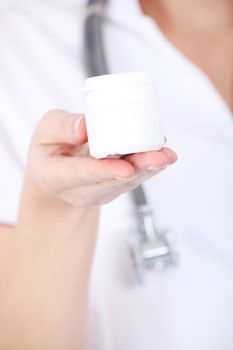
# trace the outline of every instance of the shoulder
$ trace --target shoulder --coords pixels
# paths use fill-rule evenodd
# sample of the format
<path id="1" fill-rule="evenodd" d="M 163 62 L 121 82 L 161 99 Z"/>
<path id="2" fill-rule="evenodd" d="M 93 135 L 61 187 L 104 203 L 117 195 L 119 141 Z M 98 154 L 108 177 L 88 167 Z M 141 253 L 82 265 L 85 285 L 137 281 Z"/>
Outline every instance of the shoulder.
<path id="1" fill-rule="evenodd" d="M 1 53 L 0 66 L 1 75 L 0 88 L 0 98 L 4 103 L 0 107 L 0 123 L 7 118 L 14 119 L 14 124 L 18 118 L 22 128 L 24 121 L 33 128 L 39 119 L 48 109 L 57 108 L 72 110 L 79 110 L 79 91 L 85 77 L 84 67 L 82 59 L 82 48 L 83 44 L 82 35 L 83 0 L 52 0 L 44 1 L 28 0 L 16 1 L 11 0 L 3 2 L 0 17 L 0 49 Z M 8 5 L 3 6 L 4 2 Z"/>
<path id="2" fill-rule="evenodd" d="M 46 1 L 26 0 L 18 1 L 20 0 L 2 0 L 0 6 L 0 19 L 1 17 L 0 27 L 2 30 L 0 35 L 3 37 L 14 35 L 21 38 L 21 40 L 26 40 L 36 35 L 44 35 L 48 38 L 57 38 L 63 34 L 63 37 L 70 34 L 70 31 L 76 32 L 76 36 L 80 37 L 80 32 L 76 30 L 82 23 L 85 10 L 85 0 L 50 0 Z M 23 33 L 25 37 L 21 37 Z"/>
<path id="3" fill-rule="evenodd" d="M 5 222 L 13 222 L 16 215 L 18 202 L 22 183 L 28 148 L 33 130 L 41 117 L 47 111 L 54 108 L 64 109 L 73 112 L 83 112 L 83 102 L 79 92 L 85 77 L 81 53 L 82 49 L 82 20 L 83 14 L 82 7 L 85 1 L 69 0 L 50 0 L 46 1 L 26 0 L 2 0 L 0 6 L 0 70 L 1 74 L 0 87 L 0 160 L 4 162 L 4 166 L 1 170 L 0 193 L 0 221 Z"/>

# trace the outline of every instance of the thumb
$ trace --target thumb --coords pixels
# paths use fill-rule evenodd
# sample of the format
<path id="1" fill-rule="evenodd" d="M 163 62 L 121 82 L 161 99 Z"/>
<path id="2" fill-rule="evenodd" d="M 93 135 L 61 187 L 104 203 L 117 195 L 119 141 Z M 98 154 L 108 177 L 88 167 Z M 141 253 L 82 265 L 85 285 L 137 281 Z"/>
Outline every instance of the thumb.
<path id="1" fill-rule="evenodd" d="M 53 110 L 46 113 L 41 120 L 38 125 L 33 136 L 33 142 L 41 144 L 60 144 L 81 145 L 87 142 L 87 135 L 85 118 L 84 114 L 73 114 L 66 112 L 62 110 Z"/>

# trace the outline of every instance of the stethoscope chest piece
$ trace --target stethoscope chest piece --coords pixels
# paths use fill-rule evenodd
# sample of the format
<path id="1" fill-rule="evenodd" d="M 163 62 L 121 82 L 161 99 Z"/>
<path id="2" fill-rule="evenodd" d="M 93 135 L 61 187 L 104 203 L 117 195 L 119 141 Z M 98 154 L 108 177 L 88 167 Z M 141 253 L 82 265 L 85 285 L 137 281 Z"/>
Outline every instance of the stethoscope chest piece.
<path id="1" fill-rule="evenodd" d="M 136 235 L 132 235 L 132 239 L 130 241 L 129 247 L 134 276 L 137 283 L 141 285 L 145 283 L 147 273 L 153 271 L 160 272 L 177 266 L 178 260 L 178 255 L 173 245 L 169 240 L 165 232 L 161 232 L 157 229 L 155 229 L 153 217 L 153 212 L 148 205 L 143 205 L 139 207 L 138 206 L 136 214 L 138 231 Z"/>

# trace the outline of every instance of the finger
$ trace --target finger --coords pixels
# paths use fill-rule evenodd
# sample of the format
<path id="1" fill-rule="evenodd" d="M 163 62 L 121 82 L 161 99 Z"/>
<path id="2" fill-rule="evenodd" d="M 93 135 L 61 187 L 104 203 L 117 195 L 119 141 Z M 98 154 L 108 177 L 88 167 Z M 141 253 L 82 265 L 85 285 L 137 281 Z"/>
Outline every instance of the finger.
<path id="1" fill-rule="evenodd" d="M 130 178 L 136 173 L 132 165 L 126 161 L 121 159 L 97 159 L 90 157 L 47 157 L 43 157 L 41 167 L 41 172 L 40 176 L 43 182 L 46 182 L 49 186 L 48 190 L 52 192 L 56 191 L 56 189 L 62 190 L 71 188 L 77 186 L 97 183 L 112 180 L 116 177 Z"/>
<path id="2" fill-rule="evenodd" d="M 166 166 L 175 162 L 177 158 L 175 152 L 170 149 L 166 148 L 164 148 L 160 151 L 154 151 L 135 153 L 134 154 L 123 157 L 123 159 L 127 161 L 134 167 L 136 171 L 146 171 L 147 169 L 152 170 L 160 169 L 166 167 Z"/>
<path id="3" fill-rule="evenodd" d="M 124 160 L 120 159 L 97 159 L 90 157 L 73 157 L 73 159 L 64 159 L 69 165 L 73 170 L 72 182 L 76 184 L 85 184 L 102 182 L 113 179 L 117 177 L 131 178 L 136 173 L 132 165 Z"/>
<path id="4" fill-rule="evenodd" d="M 80 145 L 87 142 L 87 136 L 85 118 L 83 114 L 73 114 L 60 110 L 52 110 L 45 114 L 39 123 L 35 131 L 33 138 L 36 143 L 45 144 L 59 144 Z"/>
<path id="5" fill-rule="evenodd" d="M 138 172 L 132 177 L 128 179 L 129 178 L 115 178 L 115 181 L 119 183 L 119 184 L 132 185 L 138 185 L 156 175 L 166 169 L 166 167 L 162 167 L 164 168 L 154 170 L 150 170 Z"/>
<path id="6" fill-rule="evenodd" d="M 115 180 L 111 180 L 104 182 L 90 185 L 90 184 L 84 186 L 74 187 L 70 189 L 65 191 L 62 194 L 62 198 L 68 202 L 72 203 L 77 206 L 82 207 L 95 204 L 104 204 L 113 200 L 121 194 L 125 193 L 137 187 L 137 184 L 123 184 Z"/>

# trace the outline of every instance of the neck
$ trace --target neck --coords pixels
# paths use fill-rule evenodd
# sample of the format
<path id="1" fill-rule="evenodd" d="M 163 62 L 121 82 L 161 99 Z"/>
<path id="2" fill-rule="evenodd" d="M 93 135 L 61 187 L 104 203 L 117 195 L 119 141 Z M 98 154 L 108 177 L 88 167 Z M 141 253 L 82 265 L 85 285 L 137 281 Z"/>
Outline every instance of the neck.
<path id="1" fill-rule="evenodd" d="M 233 0 L 153 0 L 155 1 L 147 0 L 140 0 L 143 12 L 147 15 L 155 18 L 159 23 L 161 17 L 163 22 L 166 21 L 166 26 L 179 28 L 180 27 L 188 30 L 190 27 L 198 31 L 209 31 L 233 28 Z"/>

